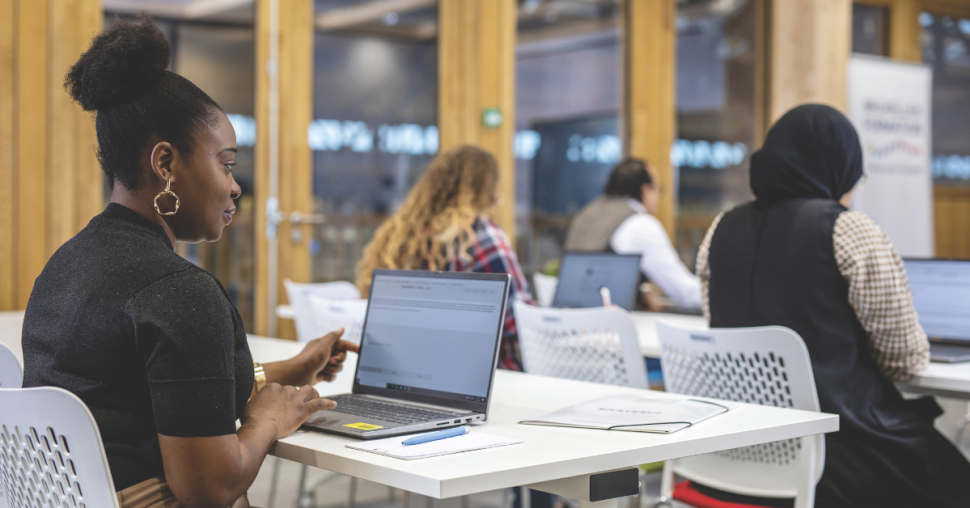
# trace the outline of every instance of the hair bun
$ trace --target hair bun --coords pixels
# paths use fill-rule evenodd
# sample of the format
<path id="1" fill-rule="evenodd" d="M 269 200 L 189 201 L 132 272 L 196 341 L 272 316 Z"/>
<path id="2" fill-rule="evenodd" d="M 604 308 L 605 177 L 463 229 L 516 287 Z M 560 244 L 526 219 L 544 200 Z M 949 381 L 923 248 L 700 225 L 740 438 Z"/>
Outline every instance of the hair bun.
<path id="1" fill-rule="evenodd" d="M 147 15 L 138 22 L 127 22 L 116 18 L 112 27 L 96 36 L 88 49 L 71 68 L 65 79 L 65 87 L 73 98 L 87 111 L 101 110 L 130 101 L 149 88 L 163 76 L 170 62 L 171 46 L 161 31 Z"/>

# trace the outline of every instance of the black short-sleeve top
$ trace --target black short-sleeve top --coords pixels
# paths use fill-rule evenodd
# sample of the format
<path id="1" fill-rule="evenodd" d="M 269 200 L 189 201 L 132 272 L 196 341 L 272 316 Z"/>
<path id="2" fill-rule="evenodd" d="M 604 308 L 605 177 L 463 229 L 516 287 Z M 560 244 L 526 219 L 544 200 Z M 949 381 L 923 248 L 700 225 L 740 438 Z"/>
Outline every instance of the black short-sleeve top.
<path id="1" fill-rule="evenodd" d="M 232 434 L 253 387 L 254 371 L 243 323 L 222 285 L 209 273 L 176 254 L 163 228 L 121 205 L 112 203 L 52 256 L 35 283 L 26 311 L 23 333 L 24 387 L 57 386 L 77 394 L 89 407 L 100 429 L 116 490 L 164 475 L 157 434 L 178 437 L 205 437 Z"/>

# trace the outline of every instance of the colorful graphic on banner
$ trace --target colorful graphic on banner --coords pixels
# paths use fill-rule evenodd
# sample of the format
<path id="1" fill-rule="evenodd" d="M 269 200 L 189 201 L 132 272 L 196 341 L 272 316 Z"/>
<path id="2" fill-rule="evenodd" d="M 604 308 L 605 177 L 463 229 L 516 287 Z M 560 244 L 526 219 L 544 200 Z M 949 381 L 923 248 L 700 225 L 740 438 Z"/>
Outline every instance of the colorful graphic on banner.
<path id="1" fill-rule="evenodd" d="M 852 207 L 865 213 L 884 229 L 898 252 L 903 256 L 918 257 L 932 257 L 934 252 L 932 206 L 932 171 L 930 154 L 931 132 L 931 69 L 925 66 L 898 62 L 887 59 L 853 54 L 849 67 L 849 116 L 859 133 L 862 146 L 864 167 L 868 178 L 866 185 L 854 195 Z"/>

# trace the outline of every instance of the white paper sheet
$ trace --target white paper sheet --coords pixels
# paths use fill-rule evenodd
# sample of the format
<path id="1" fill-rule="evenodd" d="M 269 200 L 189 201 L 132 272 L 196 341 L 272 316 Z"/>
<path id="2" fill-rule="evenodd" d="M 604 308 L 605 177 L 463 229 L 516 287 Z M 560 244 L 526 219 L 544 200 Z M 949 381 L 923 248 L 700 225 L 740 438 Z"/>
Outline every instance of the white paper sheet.
<path id="1" fill-rule="evenodd" d="M 648 395 L 620 395 L 601 398 L 560 409 L 534 420 L 521 421 L 522 424 L 559 426 L 656 433 L 672 433 L 740 406 L 740 404 L 727 401 L 710 401 L 671 396 L 660 393 L 652 393 Z"/>
<path id="2" fill-rule="evenodd" d="M 404 446 L 402 442 L 419 434 L 406 435 L 371 441 L 347 444 L 348 448 L 356 449 L 405 460 L 411 460 L 504 446 L 522 443 L 522 441 L 473 431 L 464 435 L 416 445 Z"/>

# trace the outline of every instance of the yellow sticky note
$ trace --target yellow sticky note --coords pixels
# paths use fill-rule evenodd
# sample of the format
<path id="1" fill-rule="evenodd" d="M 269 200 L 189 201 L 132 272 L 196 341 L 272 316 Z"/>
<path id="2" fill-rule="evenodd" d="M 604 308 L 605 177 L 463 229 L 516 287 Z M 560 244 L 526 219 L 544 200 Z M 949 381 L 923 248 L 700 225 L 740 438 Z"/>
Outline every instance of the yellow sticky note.
<path id="1" fill-rule="evenodd" d="M 374 430 L 383 428 L 383 426 L 375 425 L 361 422 L 357 422 L 359 423 L 346 424 L 343 426 L 363 430 Z"/>

